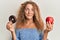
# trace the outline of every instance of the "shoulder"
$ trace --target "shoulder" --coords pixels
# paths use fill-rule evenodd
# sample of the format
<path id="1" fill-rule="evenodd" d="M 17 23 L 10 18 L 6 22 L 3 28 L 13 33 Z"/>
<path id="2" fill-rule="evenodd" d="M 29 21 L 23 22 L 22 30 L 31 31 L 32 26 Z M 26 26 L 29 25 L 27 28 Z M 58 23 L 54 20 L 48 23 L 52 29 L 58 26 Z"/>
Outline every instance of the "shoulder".
<path id="1" fill-rule="evenodd" d="M 20 25 L 16 25 L 16 29 L 20 29 L 23 25 L 19 24 Z"/>

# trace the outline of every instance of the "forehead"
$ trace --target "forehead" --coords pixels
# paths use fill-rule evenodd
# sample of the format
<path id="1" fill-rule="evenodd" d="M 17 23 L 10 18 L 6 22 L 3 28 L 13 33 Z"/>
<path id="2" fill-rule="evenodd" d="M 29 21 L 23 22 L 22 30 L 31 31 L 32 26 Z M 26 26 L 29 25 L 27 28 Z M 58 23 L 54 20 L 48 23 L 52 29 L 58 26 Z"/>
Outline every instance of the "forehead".
<path id="1" fill-rule="evenodd" d="M 33 5 L 32 4 L 28 4 L 27 3 L 26 8 L 33 8 Z"/>

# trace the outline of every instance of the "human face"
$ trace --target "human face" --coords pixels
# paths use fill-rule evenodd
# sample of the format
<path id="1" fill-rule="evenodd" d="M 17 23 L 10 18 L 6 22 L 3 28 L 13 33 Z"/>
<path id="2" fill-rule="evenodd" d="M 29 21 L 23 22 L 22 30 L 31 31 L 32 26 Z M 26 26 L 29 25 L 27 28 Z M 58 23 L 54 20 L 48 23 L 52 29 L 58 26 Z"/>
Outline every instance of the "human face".
<path id="1" fill-rule="evenodd" d="M 27 19 L 33 19 L 34 14 L 34 10 L 32 5 L 31 4 L 27 4 L 24 11 L 25 11 L 25 15 Z"/>

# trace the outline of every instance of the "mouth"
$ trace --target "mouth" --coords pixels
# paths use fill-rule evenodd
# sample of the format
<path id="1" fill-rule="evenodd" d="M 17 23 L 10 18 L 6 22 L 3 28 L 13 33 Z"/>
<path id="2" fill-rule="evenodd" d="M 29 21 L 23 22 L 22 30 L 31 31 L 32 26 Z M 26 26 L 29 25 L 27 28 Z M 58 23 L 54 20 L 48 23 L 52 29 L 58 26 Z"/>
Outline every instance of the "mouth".
<path id="1" fill-rule="evenodd" d="M 32 14 L 27 15 L 30 16 L 32 16 Z"/>
<path id="2" fill-rule="evenodd" d="M 32 16 L 30 13 L 28 16 Z"/>

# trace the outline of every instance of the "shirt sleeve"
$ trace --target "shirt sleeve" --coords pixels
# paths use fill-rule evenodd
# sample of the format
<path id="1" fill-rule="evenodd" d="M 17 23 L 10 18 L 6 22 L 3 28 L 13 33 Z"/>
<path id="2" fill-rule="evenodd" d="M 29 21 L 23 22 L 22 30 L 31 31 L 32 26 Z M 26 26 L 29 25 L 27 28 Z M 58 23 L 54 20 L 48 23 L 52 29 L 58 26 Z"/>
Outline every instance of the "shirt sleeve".
<path id="1" fill-rule="evenodd" d="M 19 30 L 15 30 L 16 34 L 16 40 L 20 40 L 20 36 L 19 38 L 20 35 Z"/>

